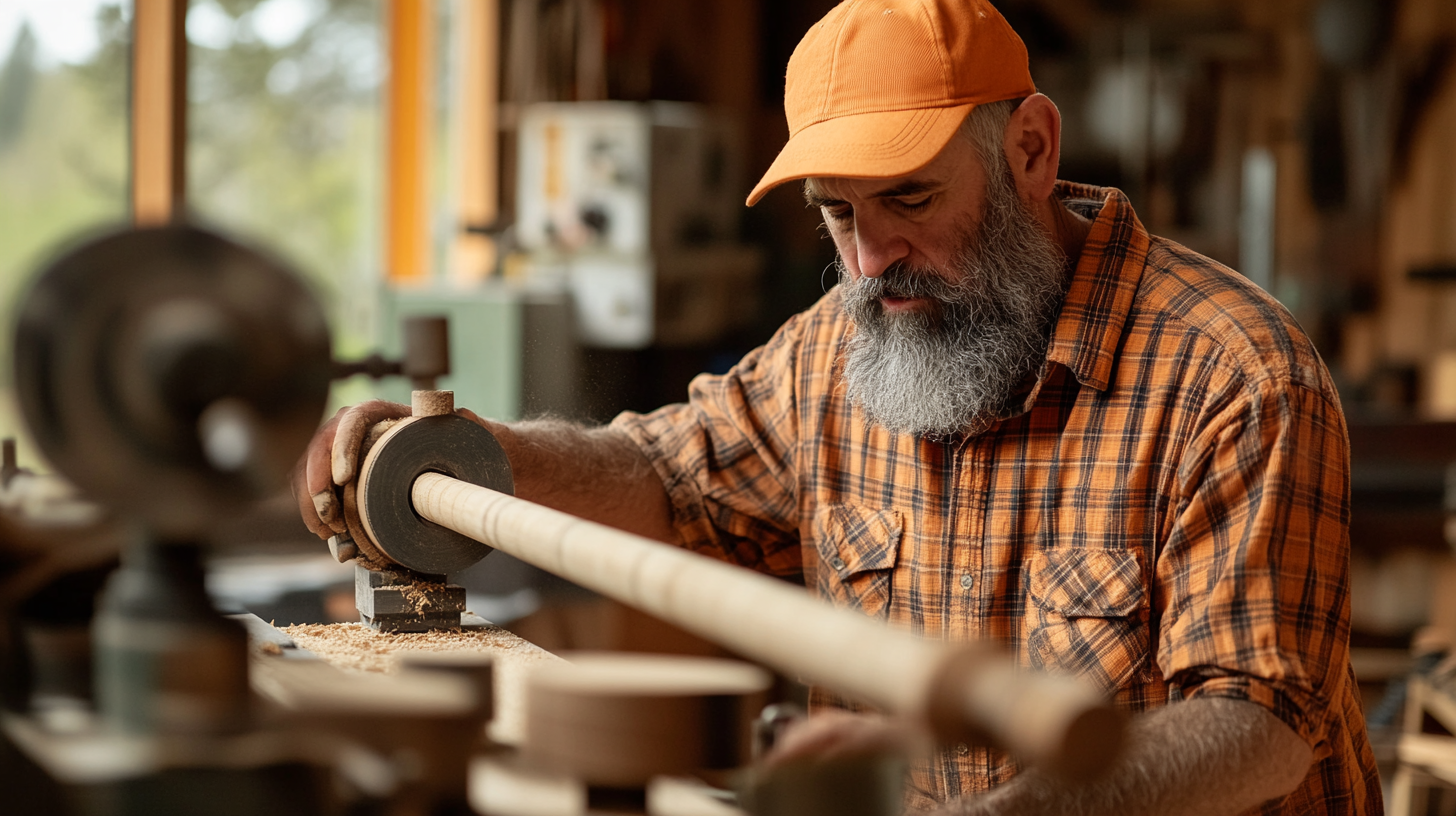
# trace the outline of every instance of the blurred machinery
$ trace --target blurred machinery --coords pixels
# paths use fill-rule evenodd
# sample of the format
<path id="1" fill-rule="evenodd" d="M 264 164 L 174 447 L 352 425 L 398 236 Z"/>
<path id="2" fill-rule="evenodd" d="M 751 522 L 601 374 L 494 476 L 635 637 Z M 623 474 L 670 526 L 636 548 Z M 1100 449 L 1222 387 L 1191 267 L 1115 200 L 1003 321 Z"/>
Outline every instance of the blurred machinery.
<path id="1" fill-rule="evenodd" d="M 7 638 L 6 735 L 56 780 L 70 782 L 78 811 L 128 813 L 173 807 L 181 790 L 211 784 L 240 801 L 256 801 L 256 790 L 309 776 L 306 766 L 275 755 L 262 762 L 244 760 L 235 737 L 249 730 L 253 713 L 248 678 L 248 642 L 244 628 L 214 611 L 203 584 L 202 547 L 210 527 L 278 488 L 317 421 L 327 395 L 330 365 L 328 328 L 316 303 L 291 274 L 273 261 L 208 232 L 179 228 L 123 232 L 86 243 L 53 263 L 24 299 L 16 327 L 15 382 L 26 424 L 47 458 L 90 498 L 111 510 L 111 527 L 54 530 L 7 520 L 2 549 L 21 565 L 11 573 L 33 572 L 34 563 L 61 562 L 32 588 L 38 598 L 68 585 L 69 554 L 99 539 L 122 558 L 98 597 L 88 583 L 49 600 L 47 614 L 33 615 L 33 599 L 11 597 L 4 622 Z M 75 646 L 59 661 L 25 634 L 55 624 L 54 607 L 69 602 L 82 611 L 69 621 Z"/>
<path id="2" fill-rule="evenodd" d="M 461 405 L 467 405 L 484 416 L 507 419 L 546 414 L 572 416 L 579 415 L 581 355 L 571 297 L 563 288 L 544 282 L 491 280 L 478 287 L 463 290 L 426 288 L 383 291 L 380 298 L 378 346 L 393 353 L 404 354 L 408 344 L 403 329 L 411 320 L 438 315 L 448 319 L 450 353 L 453 371 L 441 374 L 437 387 L 454 391 Z M 409 402 L 411 384 L 399 378 L 383 380 L 377 390 L 381 397 L 401 402 Z"/>
<path id="3" fill-rule="evenodd" d="M 319 422 L 332 376 L 401 374 L 426 387 L 448 370 L 444 324 L 431 318 L 408 323 L 404 357 L 335 364 L 322 311 L 292 273 L 268 257 L 216 235 L 187 226 L 122 232 L 90 241 L 50 264 L 24 300 L 17 324 L 15 378 L 25 419 L 43 452 L 94 505 L 81 504 L 70 490 L 7 464 L 3 477 L 7 517 L 0 520 L 0 659 L 4 710 L 0 774 L 14 795 L 6 813 L 148 814 L 441 813 L 464 810 L 467 772 L 491 713 L 488 658 L 464 658 L 466 665 L 409 667 L 393 678 L 355 678 L 301 654 L 282 633 L 252 616 L 224 616 L 215 611 L 204 584 L 204 558 L 212 531 L 259 499 L 277 492 Z"/>
<path id="4" fill-rule="evenodd" d="M 581 342 L 607 348 L 640 348 L 652 344 L 682 346 L 714 341 L 750 320 L 756 311 L 756 282 L 762 262 L 757 250 L 738 242 L 738 222 L 742 209 L 742 137 L 728 119 L 687 103 L 542 103 L 523 108 L 519 125 L 520 165 L 517 188 L 516 241 L 525 254 L 519 275 L 533 280 L 558 282 L 571 293 Z"/>
<path id="5" fill-rule="evenodd" d="M 500 237 L 508 252 L 501 276 L 468 288 L 443 285 L 384 289 L 379 295 L 378 342 L 384 349 L 401 350 L 400 320 L 417 315 L 448 315 L 456 372 L 439 383 L 482 415 L 508 419 L 543 415 L 588 417 L 610 402 L 608 415 L 623 407 L 600 393 L 585 393 L 583 383 L 599 372 L 590 369 L 589 350 L 700 349 L 728 343 L 758 315 L 758 278 L 764 262 L 759 249 L 739 242 L 744 170 L 743 136 L 732 119 L 700 106 L 681 103 L 539 103 L 523 107 L 516 128 L 519 153 L 514 224 Z M 408 402 L 407 387 L 395 381 L 380 388 L 385 398 Z"/>

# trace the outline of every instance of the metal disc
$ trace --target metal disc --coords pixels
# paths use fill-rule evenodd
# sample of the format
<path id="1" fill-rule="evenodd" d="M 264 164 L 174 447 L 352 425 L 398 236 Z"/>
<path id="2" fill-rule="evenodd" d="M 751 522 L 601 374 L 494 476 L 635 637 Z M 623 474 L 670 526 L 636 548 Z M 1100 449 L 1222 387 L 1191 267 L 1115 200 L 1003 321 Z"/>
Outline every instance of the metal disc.
<path id="1" fill-rule="evenodd" d="M 285 487 L 287 475 L 307 445 L 327 405 L 331 343 L 322 308 L 294 274 L 274 259 L 215 234 L 190 226 L 124 230 L 89 241 L 60 256 L 41 273 L 19 307 L 14 348 L 15 389 L 25 421 L 46 459 L 89 496 L 144 521 L 164 537 L 203 535 L 221 519 Z"/>
<path id="2" fill-rule="evenodd" d="M 411 497 L 415 479 L 431 471 L 507 494 L 514 492 L 511 471 L 504 449 L 489 431 L 469 419 L 453 415 L 419 417 L 406 420 L 385 433 L 366 455 L 359 477 L 359 512 L 365 531 L 386 557 L 411 570 L 432 574 L 455 573 L 483 559 L 493 549 L 487 545 L 423 519 L 415 512 Z"/>

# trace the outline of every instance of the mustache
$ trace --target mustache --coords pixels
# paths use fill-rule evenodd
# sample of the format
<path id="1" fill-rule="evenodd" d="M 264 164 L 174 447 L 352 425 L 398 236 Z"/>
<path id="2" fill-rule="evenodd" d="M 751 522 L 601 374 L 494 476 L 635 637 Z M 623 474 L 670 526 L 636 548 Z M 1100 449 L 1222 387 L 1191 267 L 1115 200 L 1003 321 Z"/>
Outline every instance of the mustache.
<path id="1" fill-rule="evenodd" d="M 877 277 L 862 276 L 857 282 L 851 280 L 841 260 L 838 264 L 842 286 L 851 292 L 854 299 L 860 301 L 868 301 L 886 297 L 895 298 L 922 298 L 944 302 L 956 300 L 961 297 L 965 287 L 957 284 L 934 272 L 901 262 L 894 263 Z"/>

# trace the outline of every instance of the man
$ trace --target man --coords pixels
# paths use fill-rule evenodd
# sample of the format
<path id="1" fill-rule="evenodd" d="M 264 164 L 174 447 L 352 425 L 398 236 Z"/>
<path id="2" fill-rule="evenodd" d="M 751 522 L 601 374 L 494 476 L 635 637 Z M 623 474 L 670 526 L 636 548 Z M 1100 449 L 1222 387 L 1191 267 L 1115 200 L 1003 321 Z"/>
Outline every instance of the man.
<path id="1" fill-rule="evenodd" d="M 1083 675 L 1135 713 L 1127 752 L 1103 780 L 1076 787 L 1018 768 L 1002 754 L 963 746 L 942 752 L 913 775 L 912 805 L 957 813 L 1378 814 L 1380 790 L 1348 660 L 1347 441 L 1335 389 L 1311 344 L 1280 305 L 1225 267 L 1145 232 L 1122 193 L 1056 181 L 1061 120 L 1055 107 L 1032 86 L 1023 44 L 985 0 L 850 0 L 806 34 L 789 65 L 785 98 L 792 138 L 748 200 L 785 181 L 801 179 L 838 249 L 842 284 L 724 376 L 696 379 L 689 402 L 589 430 L 557 424 L 483 422 L 507 447 L 521 496 L 781 576 L 800 575 L 827 600 L 936 638 L 1000 640 L 1027 666 Z M 375 402 L 343 414 L 320 434 L 300 477 L 305 516 L 321 537 L 341 528 L 334 485 L 350 481 L 366 426 L 401 409 Z M 789 741 L 791 754 L 877 743 L 887 726 L 868 716 L 819 716 Z"/>

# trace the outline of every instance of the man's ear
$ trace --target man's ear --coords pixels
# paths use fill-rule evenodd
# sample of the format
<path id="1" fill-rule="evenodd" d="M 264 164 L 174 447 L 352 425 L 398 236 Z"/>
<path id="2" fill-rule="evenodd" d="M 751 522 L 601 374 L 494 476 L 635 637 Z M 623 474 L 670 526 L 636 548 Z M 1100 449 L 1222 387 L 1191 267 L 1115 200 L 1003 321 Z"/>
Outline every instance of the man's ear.
<path id="1" fill-rule="evenodd" d="M 1028 203 L 1046 201 L 1051 195 L 1058 173 L 1061 123 L 1059 111 L 1048 97 L 1039 93 L 1025 98 L 1012 114 L 1005 134 L 1004 151 L 1021 199 Z"/>

